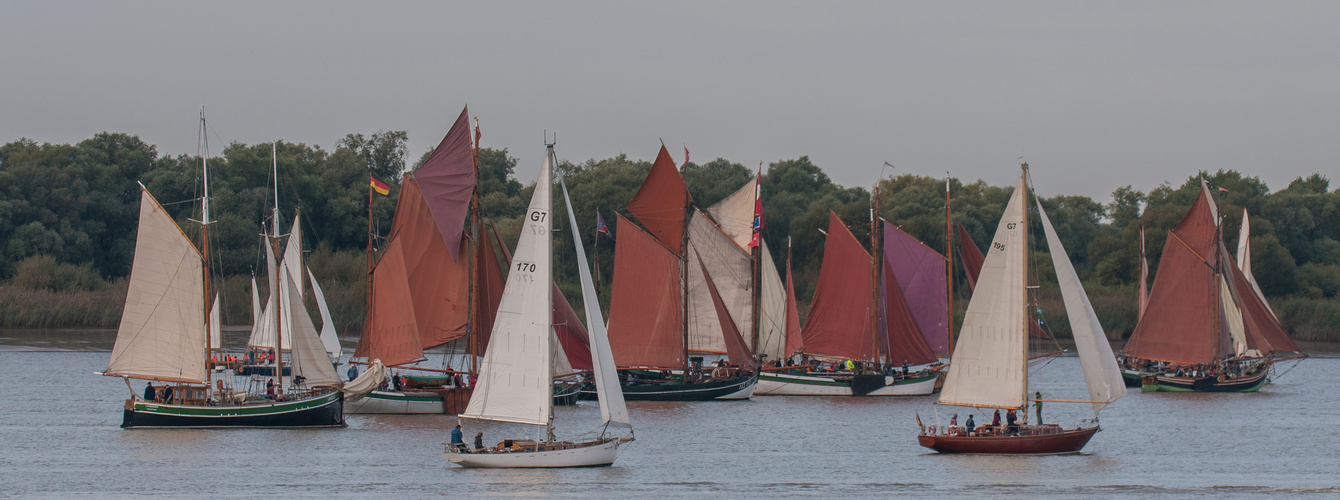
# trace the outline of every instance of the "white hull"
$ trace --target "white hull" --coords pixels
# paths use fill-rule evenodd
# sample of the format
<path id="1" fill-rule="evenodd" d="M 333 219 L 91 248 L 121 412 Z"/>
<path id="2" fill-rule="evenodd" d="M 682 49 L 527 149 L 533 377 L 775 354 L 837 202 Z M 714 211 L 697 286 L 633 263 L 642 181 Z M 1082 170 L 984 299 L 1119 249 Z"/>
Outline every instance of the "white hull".
<path id="1" fill-rule="evenodd" d="M 826 377 L 770 373 L 759 377 L 757 395 L 818 396 L 853 396 L 850 384 Z M 892 384 L 892 377 L 886 377 L 887 383 L 891 384 L 870 392 L 865 396 L 912 396 L 929 395 L 933 393 L 936 381 L 935 377 L 913 382 Z"/>
<path id="2" fill-rule="evenodd" d="M 613 463 L 617 455 L 620 442 L 617 438 L 602 443 L 569 449 L 537 452 L 477 453 L 461 453 L 448 450 L 444 455 L 448 461 L 464 467 L 491 468 L 546 468 L 607 466 Z"/>
<path id="3" fill-rule="evenodd" d="M 432 393 L 425 393 L 421 392 L 409 394 L 402 392 L 380 391 L 373 391 L 357 401 L 344 403 L 344 414 L 444 414 L 444 406 L 442 397 L 438 394 L 435 399 Z"/>

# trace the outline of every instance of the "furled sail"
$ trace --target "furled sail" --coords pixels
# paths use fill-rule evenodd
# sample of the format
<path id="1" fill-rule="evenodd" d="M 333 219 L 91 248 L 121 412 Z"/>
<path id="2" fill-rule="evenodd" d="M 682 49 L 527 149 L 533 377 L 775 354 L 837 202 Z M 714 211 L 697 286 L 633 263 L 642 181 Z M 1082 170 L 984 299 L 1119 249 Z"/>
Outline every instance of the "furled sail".
<path id="1" fill-rule="evenodd" d="M 926 342 L 934 354 L 945 356 L 949 354 L 948 335 L 948 319 L 946 270 L 947 262 L 945 257 L 895 226 L 884 222 L 884 261 L 891 267 L 901 293 Z"/>
<path id="2" fill-rule="evenodd" d="M 343 385 L 341 390 L 344 394 L 346 403 L 356 401 L 362 398 L 373 391 L 381 387 L 382 384 L 388 380 L 384 366 L 379 359 L 373 359 L 365 371 L 356 378 Z"/>
<path id="3" fill-rule="evenodd" d="M 1123 350 L 1124 354 L 1137 358 L 1188 364 L 1212 363 L 1233 355 L 1234 351 L 1218 300 L 1219 291 L 1214 272 L 1221 266 L 1215 214 L 1217 210 L 1203 180 L 1201 192 L 1181 222 L 1169 232 L 1151 291 L 1147 308 Z"/>
<path id="4" fill-rule="evenodd" d="M 281 296 L 292 313 L 291 328 L 284 334 L 293 338 L 292 363 L 292 373 L 295 377 L 304 377 L 306 386 L 339 386 L 341 381 L 333 366 L 309 314 L 303 305 L 302 299 L 297 284 L 286 275 L 282 280 Z"/>
<path id="5" fill-rule="evenodd" d="M 546 156 L 524 222 L 514 255 L 490 340 L 480 365 L 477 384 L 462 417 L 548 426 L 552 417 L 552 294 L 553 279 L 551 270 L 552 250 L 551 220 L 552 156 Z"/>
<path id="6" fill-rule="evenodd" d="M 870 256 L 834 212 L 830 212 L 829 226 L 821 268 L 809 315 L 802 332 L 804 346 L 808 353 L 859 360 L 873 360 L 875 356 L 872 331 L 872 262 Z"/>
<path id="7" fill-rule="evenodd" d="M 575 246 L 584 306 L 590 327 L 590 358 L 592 362 L 593 377 L 601 410 L 602 424 L 628 429 L 632 428 L 621 387 L 618 381 L 617 370 L 599 304 L 599 299 L 596 293 L 587 259 L 569 197 L 564 185 L 564 195 L 566 207 Z"/>
<path id="8" fill-rule="evenodd" d="M 1089 394 L 1095 416 L 1110 403 L 1126 395 L 1126 389 L 1113 353 L 1091 303 L 1056 232 L 1040 202 L 1037 206 L 1065 305 Z"/>
<path id="9" fill-rule="evenodd" d="M 421 190 L 436 226 L 453 262 L 457 260 L 463 240 L 465 219 L 476 184 L 473 151 L 469 135 L 468 110 L 466 106 L 441 142 L 412 175 Z"/>
<path id="10" fill-rule="evenodd" d="M 727 351 L 724 331 L 713 298 L 709 292 L 703 267 L 713 276 L 716 287 L 726 308 L 730 313 L 740 331 L 752 332 L 753 296 L 752 262 L 749 253 L 745 251 L 700 212 L 695 210 L 689 224 L 688 303 L 688 347 L 690 351 L 718 353 Z"/>
<path id="11" fill-rule="evenodd" d="M 608 329 L 613 356 L 620 367 L 679 368 L 685 363 L 682 330 L 682 309 L 679 259 L 652 236 L 619 215 L 616 222 L 618 234 L 616 241 L 615 264 Z"/>
<path id="12" fill-rule="evenodd" d="M 939 399 L 940 404 L 981 407 L 1020 408 L 1025 404 L 1027 365 L 1026 318 L 1026 259 L 1028 255 L 1026 236 L 1027 213 L 1026 198 L 1026 178 L 1021 176 L 1001 219 L 987 254 L 958 337 L 953 359 Z"/>
<path id="13" fill-rule="evenodd" d="M 203 261 L 200 253 L 148 191 L 142 188 L 140 218 L 130 280 L 124 308 L 107 371 L 108 375 L 203 383 L 207 376 L 204 355 L 207 339 L 204 298 Z"/>
<path id="14" fill-rule="evenodd" d="M 683 251 L 682 242 L 686 209 L 691 201 L 691 197 L 666 148 L 663 144 L 647 177 L 628 206 L 628 211 L 633 214 L 648 232 L 677 255 Z"/>
<path id="15" fill-rule="evenodd" d="M 322 344 L 326 352 L 333 358 L 339 358 L 342 352 L 342 350 L 329 308 L 322 291 L 314 275 L 308 268 L 308 275 L 311 282 L 314 296 L 318 306 L 319 313 L 322 319 L 322 328 L 319 335 Z"/>
<path id="16" fill-rule="evenodd" d="M 761 258 L 760 267 L 760 278 L 758 345 L 754 346 L 755 353 L 766 355 L 768 360 L 781 359 L 792 354 L 786 348 L 787 334 L 787 291 L 778 273 L 777 268 L 765 241 L 759 244 Z"/>

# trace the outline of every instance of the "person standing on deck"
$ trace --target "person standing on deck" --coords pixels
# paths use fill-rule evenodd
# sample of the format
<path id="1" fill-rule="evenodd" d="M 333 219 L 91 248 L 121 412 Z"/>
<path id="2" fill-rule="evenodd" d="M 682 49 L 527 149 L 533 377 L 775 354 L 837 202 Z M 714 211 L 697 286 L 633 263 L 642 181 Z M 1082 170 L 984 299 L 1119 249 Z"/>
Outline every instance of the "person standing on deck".
<path id="1" fill-rule="evenodd" d="M 357 367 L 351 363 L 347 372 L 348 380 L 352 381 L 356 379 L 359 374 Z"/>
<path id="2" fill-rule="evenodd" d="M 975 425 L 972 413 L 967 418 L 966 422 L 966 426 L 963 433 L 965 435 L 971 435 L 975 429 Z"/>
<path id="3" fill-rule="evenodd" d="M 1037 424 L 1042 426 L 1043 422 L 1042 413 L 1043 406 L 1043 402 L 1041 398 L 1040 391 L 1036 391 L 1035 394 L 1035 411 L 1037 418 Z"/>
<path id="4" fill-rule="evenodd" d="M 146 401 L 153 401 L 156 397 L 156 391 L 153 387 L 151 382 L 147 382 L 144 391 L 143 396 Z"/>

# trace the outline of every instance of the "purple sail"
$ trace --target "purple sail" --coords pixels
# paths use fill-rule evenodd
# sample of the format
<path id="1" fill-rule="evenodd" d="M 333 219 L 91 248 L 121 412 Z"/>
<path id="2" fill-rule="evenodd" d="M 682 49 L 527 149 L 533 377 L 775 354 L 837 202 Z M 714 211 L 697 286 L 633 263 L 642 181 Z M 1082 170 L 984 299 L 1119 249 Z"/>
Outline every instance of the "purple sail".
<path id="1" fill-rule="evenodd" d="M 891 224 L 885 223 L 884 238 L 884 253 L 886 261 L 892 269 L 908 307 L 927 343 L 936 355 L 947 356 L 949 352 L 948 335 L 946 268 L 946 260 L 944 256 Z"/>

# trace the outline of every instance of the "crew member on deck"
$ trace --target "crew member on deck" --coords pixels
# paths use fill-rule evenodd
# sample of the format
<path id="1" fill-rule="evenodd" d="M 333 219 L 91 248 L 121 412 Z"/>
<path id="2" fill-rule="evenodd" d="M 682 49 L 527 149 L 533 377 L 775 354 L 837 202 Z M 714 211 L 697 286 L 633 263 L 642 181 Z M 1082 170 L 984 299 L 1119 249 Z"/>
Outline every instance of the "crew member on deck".
<path id="1" fill-rule="evenodd" d="M 359 374 L 357 366 L 351 363 L 347 372 L 348 379 L 351 381 L 355 380 Z"/>
<path id="2" fill-rule="evenodd" d="M 171 386 L 164 386 L 163 393 L 163 402 L 166 403 L 171 404 L 173 399 L 173 390 Z"/>
<path id="3" fill-rule="evenodd" d="M 483 443 L 483 436 L 482 432 L 478 432 L 474 438 L 474 446 L 476 452 L 480 452 L 485 449 Z"/>
<path id="4" fill-rule="evenodd" d="M 145 400 L 149 401 L 153 401 L 156 397 L 156 391 L 151 382 L 147 382 L 143 395 Z"/>
<path id="5" fill-rule="evenodd" d="M 1036 391 L 1035 394 L 1035 411 L 1037 418 L 1037 424 L 1042 426 L 1043 422 L 1042 414 L 1043 406 L 1043 402 L 1041 398 L 1040 391 Z"/>
<path id="6" fill-rule="evenodd" d="M 994 413 L 991 425 L 996 428 L 998 432 L 1001 421 L 1001 416 L 999 410 L 1000 409 L 996 409 Z"/>
<path id="7" fill-rule="evenodd" d="M 966 420 L 966 427 L 963 435 L 968 435 L 974 432 L 975 426 L 974 419 L 971 413 Z"/>
<path id="8" fill-rule="evenodd" d="M 457 424 L 450 434 L 450 446 L 462 452 L 467 451 L 465 444 L 463 441 L 463 435 L 460 424 Z"/>

